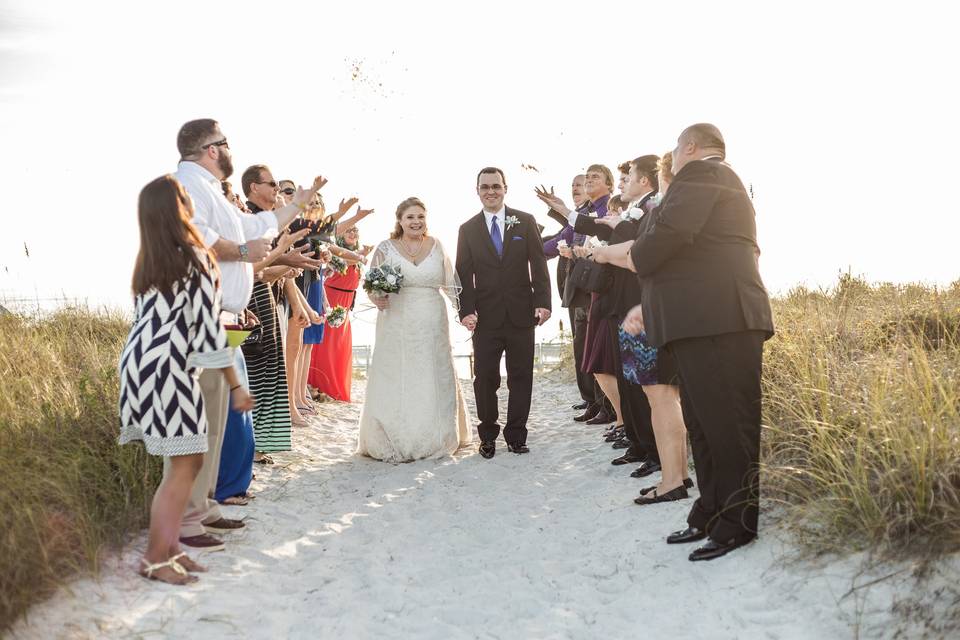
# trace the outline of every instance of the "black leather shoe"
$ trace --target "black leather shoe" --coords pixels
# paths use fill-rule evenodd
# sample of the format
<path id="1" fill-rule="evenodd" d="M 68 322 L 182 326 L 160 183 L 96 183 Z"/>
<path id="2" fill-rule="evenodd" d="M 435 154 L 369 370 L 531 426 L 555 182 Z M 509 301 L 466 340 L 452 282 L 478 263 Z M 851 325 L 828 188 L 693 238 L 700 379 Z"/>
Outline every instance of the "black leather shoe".
<path id="1" fill-rule="evenodd" d="M 525 444 L 519 443 L 508 443 L 508 451 L 517 454 L 524 454 L 529 452 L 529 448 Z"/>
<path id="2" fill-rule="evenodd" d="M 715 541 L 711 539 L 704 545 L 693 551 L 689 557 L 689 561 L 702 561 L 715 559 L 723 556 L 737 548 L 745 545 L 753 540 L 756 536 L 745 536 L 739 539 L 735 538 L 723 543 Z"/>
<path id="3" fill-rule="evenodd" d="M 638 468 L 631 473 L 631 477 L 638 478 L 643 478 L 661 470 L 661 464 L 657 461 L 647 458 Z"/>
<path id="4" fill-rule="evenodd" d="M 638 462 L 645 460 L 645 458 L 626 453 L 620 457 L 615 459 L 611 463 L 612 465 L 617 466 Z"/>
<path id="5" fill-rule="evenodd" d="M 675 501 L 688 498 L 689 496 L 685 487 L 681 485 L 661 495 L 657 494 L 654 489 L 651 496 L 642 495 L 634 499 L 635 504 L 642 505 L 646 505 L 664 502 Z"/>
<path id="6" fill-rule="evenodd" d="M 496 446 L 495 442 L 492 441 L 488 442 L 481 442 L 478 450 L 480 454 L 483 458 L 488 459 L 494 457 L 495 453 Z"/>
<path id="7" fill-rule="evenodd" d="M 639 495 L 643 496 L 653 491 L 657 486 L 650 486 L 640 489 Z M 687 489 L 693 489 L 694 485 L 693 481 L 689 478 L 685 478 L 683 482 L 683 486 Z"/>
<path id="8" fill-rule="evenodd" d="M 578 416 L 574 417 L 574 420 L 578 422 L 584 422 L 594 418 L 599 414 L 603 405 L 595 404 L 588 407 L 584 413 Z"/>
<path id="9" fill-rule="evenodd" d="M 589 404 L 587 402 L 583 402 L 572 406 L 573 409 L 578 411 L 582 411 L 588 408 Z"/>
<path id="10" fill-rule="evenodd" d="M 689 526 L 688 528 L 671 533 L 666 539 L 667 544 L 678 544 L 694 542 L 704 539 L 707 535 L 705 531 L 693 526 Z"/>
<path id="11" fill-rule="evenodd" d="M 589 425 L 594 425 L 605 424 L 615 422 L 616 417 L 609 414 L 604 410 L 601 410 L 593 417 L 584 421 Z"/>
<path id="12" fill-rule="evenodd" d="M 612 449 L 625 449 L 630 447 L 630 443 L 625 436 L 614 441 L 612 445 Z"/>

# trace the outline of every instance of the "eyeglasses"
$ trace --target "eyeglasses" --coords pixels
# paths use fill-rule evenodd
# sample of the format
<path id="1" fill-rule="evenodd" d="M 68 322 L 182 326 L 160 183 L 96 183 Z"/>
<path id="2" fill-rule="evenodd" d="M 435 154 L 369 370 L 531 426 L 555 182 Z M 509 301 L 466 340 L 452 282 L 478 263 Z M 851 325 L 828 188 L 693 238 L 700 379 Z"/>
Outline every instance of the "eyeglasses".
<path id="1" fill-rule="evenodd" d="M 281 190 L 281 192 L 285 194 L 286 195 L 294 195 L 295 193 L 295 189 L 293 188 L 288 187 Z"/>
<path id="2" fill-rule="evenodd" d="M 200 149 L 205 150 L 212 146 L 223 147 L 229 148 L 229 144 L 226 138 L 222 138 L 224 139 L 218 141 L 212 142 L 202 146 Z"/>
<path id="3" fill-rule="evenodd" d="M 483 192 L 492 191 L 498 192 L 503 190 L 503 186 L 498 184 L 490 185 L 483 184 L 478 187 L 479 191 Z"/>
<path id="4" fill-rule="evenodd" d="M 272 187 L 270 188 L 275 188 L 278 186 L 276 181 L 254 181 L 253 185 L 254 184 L 266 184 L 270 186 Z"/>

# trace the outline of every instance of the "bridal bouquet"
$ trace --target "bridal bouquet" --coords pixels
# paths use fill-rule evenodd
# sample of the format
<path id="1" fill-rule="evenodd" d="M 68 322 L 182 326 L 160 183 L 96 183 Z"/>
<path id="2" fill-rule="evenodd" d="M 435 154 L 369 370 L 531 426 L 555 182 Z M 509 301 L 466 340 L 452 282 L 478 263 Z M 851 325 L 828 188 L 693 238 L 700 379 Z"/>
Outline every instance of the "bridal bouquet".
<path id="1" fill-rule="evenodd" d="M 334 329 L 343 326 L 347 318 L 347 309 L 342 306 L 338 305 L 326 314 L 326 319 L 325 321 L 326 325 Z"/>
<path id="2" fill-rule="evenodd" d="M 334 254 L 329 262 L 328 266 L 332 273 L 336 273 L 342 275 L 346 274 L 348 267 L 347 263 L 341 258 L 335 255 Z"/>
<path id="3" fill-rule="evenodd" d="M 363 285 L 364 291 L 369 295 L 383 295 L 399 292 L 403 282 L 403 276 L 399 267 L 394 266 L 385 263 L 378 266 L 370 268 L 365 275 Z"/>

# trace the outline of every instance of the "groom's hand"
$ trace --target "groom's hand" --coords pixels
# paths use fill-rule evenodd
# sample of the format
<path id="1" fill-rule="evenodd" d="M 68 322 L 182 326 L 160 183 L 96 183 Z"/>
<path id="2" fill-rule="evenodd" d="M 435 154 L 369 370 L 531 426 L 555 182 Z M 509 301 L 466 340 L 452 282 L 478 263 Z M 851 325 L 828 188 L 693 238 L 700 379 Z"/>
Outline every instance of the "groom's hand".
<path id="1" fill-rule="evenodd" d="M 478 318 L 476 313 L 465 316 L 461 321 L 461 324 L 470 331 L 474 331 L 476 327 Z"/>
<path id="2" fill-rule="evenodd" d="M 537 308 L 535 311 L 535 315 L 538 319 L 538 326 L 542 326 L 546 322 L 548 321 L 551 316 L 551 312 L 549 309 L 541 308 Z"/>

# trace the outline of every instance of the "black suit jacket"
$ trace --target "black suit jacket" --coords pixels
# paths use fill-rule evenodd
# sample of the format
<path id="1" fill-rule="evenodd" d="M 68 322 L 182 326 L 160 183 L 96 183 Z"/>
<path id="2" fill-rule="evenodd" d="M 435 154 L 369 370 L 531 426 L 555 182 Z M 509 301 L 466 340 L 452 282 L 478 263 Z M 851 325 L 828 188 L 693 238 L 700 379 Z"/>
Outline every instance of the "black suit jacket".
<path id="1" fill-rule="evenodd" d="M 646 332 L 651 344 L 659 347 L 674 340 L 753 330 L 772 336 L 774 331 L 769 297 L 759 274 L 755 214 L 751 201 L 740 179 L 730 167 L 718 160 L 691 161 L 679 171 L 649 226 L 641 232 L 631 250 L 631 258 L 643 283 L 642 305 Z"/>
<path id="2" fill-rule="evenodd" d="M 536 308 L 551 309 L 550 279 L 536 222 L 532 215 L 506 207 L 505 218 L 515 216 L 519 223 L 504 231 L 502 258 L 497 255 L 482 211 L 460 226 L 456 262 L 456 269 L 462 285 L 459 314 L 461 319 L 473 313 L 478 313 L 478 329 L 493 329 L 501 327 L 507 318 L 515 327 L 532 327 L 537 321 L 533 314 Z"/>

